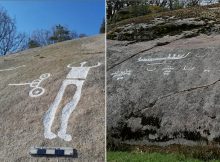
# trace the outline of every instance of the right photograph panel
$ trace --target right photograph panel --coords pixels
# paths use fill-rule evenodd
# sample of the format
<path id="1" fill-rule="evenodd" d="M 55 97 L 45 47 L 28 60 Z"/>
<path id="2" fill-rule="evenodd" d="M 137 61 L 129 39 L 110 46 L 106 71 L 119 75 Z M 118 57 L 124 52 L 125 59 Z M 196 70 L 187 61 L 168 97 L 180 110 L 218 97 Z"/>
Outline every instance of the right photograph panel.
<path id="1" fill-rule="evenodd" d="M 219 147 L 220 137 L 220 93 L 218 90 L 220 86 L 219 82 L 220 74 L 220 22 L 220 4 L 214 1 L 193 1 L 195 0 L 183 1 L 178 0 L 172 1 L 148 1 L 142 0 L 138 1 L 117 0 L 113 1 L 107 0 L 106 4 L 107 16 L 107 132 L 107 161 L 124 161 L 128 160 L 151 161 L 180 161 L 202 161 L 207 160 L 220 159 L 220 151 Z"/>

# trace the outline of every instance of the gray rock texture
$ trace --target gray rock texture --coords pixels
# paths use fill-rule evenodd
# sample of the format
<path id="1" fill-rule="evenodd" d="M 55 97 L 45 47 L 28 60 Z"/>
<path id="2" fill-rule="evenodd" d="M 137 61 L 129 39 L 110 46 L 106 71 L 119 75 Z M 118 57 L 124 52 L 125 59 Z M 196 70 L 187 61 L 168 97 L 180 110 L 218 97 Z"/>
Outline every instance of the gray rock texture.
<path id="1" fill-rule="evenodd" d="M 150 41 L 137 43 L 125 41 L 108 40 L 107 59 L 107 125 L 108 144 L 121 143 L 133 145 L 147 145 L 151 144 L 158 145 L 180 144 L 191 145 L 201 144 L 206 145 L 210 143 L 214 143 L 218 144 L 220 141 L 220 94 L 219 90 L 220 86 L 220 35 L 201 35 L 191 38 L 184 38 L 180 35 L 168 36 Z"/>
<path id="2" fill-rule="evenodd" d="M 148 23 L 143 23 L 133 24 L 133 23 L 118 27 L 115 32 L 108 35 L 108 39 L 109 37 L 111 39 L 133 41 L 131 40 L 144 41 L 151 40 L 164 36 L 168 34 L 170 35 L 174 35 L 183 31 L 193 30 L 194 28 L 194 33 L 205 32 L 203 28 L 207 28 L 211 27 L 211 23 L 203 21 L 203 20 L 197 18 L 193 18 L 181 19 L 183 20 L 173 18 L 165 19 L 160 19 L 156 18 L 152 22 Z"/>
<path id="3" fill-rule="evenodd" d="M 206 7 L 182 9 L 174 11 L 163 12 L 155 14 L 150 14 L 143 16 L 133 18 L 110 24 L 109 25 L 107 38 L 112 40 L 129 41 L 136 41 L 136 42 L 153 40 L 159 38 L 163 37 L 167 35 L 171 36 L 185 33 L 184 37 L 192 37 L 201 34 L 219 33 L 220 29 L 219 23 L 220 21 L 219 17 L 220 11 L 219 6 L 213 8 L 210 6 Z"/>

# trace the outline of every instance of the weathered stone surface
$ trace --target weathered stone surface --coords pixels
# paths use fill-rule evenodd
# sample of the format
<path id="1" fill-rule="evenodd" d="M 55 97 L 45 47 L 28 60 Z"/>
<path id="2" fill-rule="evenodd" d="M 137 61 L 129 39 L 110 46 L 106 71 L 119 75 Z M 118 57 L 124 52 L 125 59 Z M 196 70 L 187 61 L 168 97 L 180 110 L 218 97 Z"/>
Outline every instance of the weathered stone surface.
<path id="1" fill-rule="evenodd" d="M 220 141 L 220 94 L 218 90 L 220 87 L 220 49 L 219 45 L 220 39 L 220 35 L 211 35 L 213 36 L 201 35 L 193 38 L 177 39 L 178 35 L 174 37 L 168 37 L 152 41 L 133 43 L 108 40 L 107 59 L 108 65 L 107 74 L 107 121 L 108 125 L 107 132 L 109 143 L 118 142 L 128 144 L 139 144 L 144 145 L 153 144 L 157 145 L 180 144 L 184 144 L 188 145 L 214 143 L 218 144 Z M 163 42 L 169 38 L 168 43 L 158 47 L 158 42 Z"/>
<path id="2" fill-rule="evenodd" d="M 196 36 L 201 33 L 205 33 L 208 34 L 211 32 L 218 32 L 219 34 L 220 29 L 218 25 L 216 25 L 217 22 L 212 20 L 206 19 L 200 17 L 194 18 L 182 18 L 184 19 L 175 18 L 175 16 L 171 16 L 170 18 L 169 16 L 165 18 L 156 18 L 151 21 L 144 23 L 146 22 L 140 23 L 132 23 L 116 27 L 113 31 L 109 31 L 108 35 L 108 39 L 124 41 L 147 41 L 162 37 L 168 35 L 172 36 L 173 35 L 180 34 L 186 31 L 191 32 L 194 33 L 190 36 Z"/>
<path id="3" fill-rule="evenodd" d="M 11 67 L 16 67 L 22 65 L 27 66 L 12 70 L 0 71 L 0 157 L 0 161 L 10 162 L 14 161 L 21 162 L 40 162 L 51 161 L 49 162 L 60 161 L 64 162 L 71 161 L 104 161 L 105 151 L 105 63 L 104 59 L 105 49 L 105 35 L 99 35 L 97 36 L 62 42 L 45 47 L 32 49 L 25 51 L 20 54 L 16 54 L 0 57 L 0 70 L 7 69 Z M 70 64 L 75 67 L 80 67 L 80 62 L 88 61 L 84 66 L 92 66 L 101 61 L 102 65 L 98 67 L 90 69 L 87 77 L 83 85 L 80 99 L 75 109 L 71 114 L 68 122 L 67 133 L 73 136 L 71 141 L 65 141 L 58 137 L 51 140 L 44 137 L 44 130 L 43 121 L 45 114 L 55 99 L 62 84 L 70 70 L 66 65 Z M 61 158 L 33 157 L 29 155 L 30 147 L 34 146 L 43 147 L 72 147 L 78 151 L 78 158 Z M 10 86 L 7 84 L 16 83 L 27 83 L 39 78 L 40 74 L 49 73 L 52 75 L 40 84 L 41 87 L 45 88 L 45 92 L 42 96 L 34 98 L 29 96 L 29 92 L 32 88 L 28 85 L 20 86 Z M 58 108 L 52 127 L 52 130 L 56 135 L 60 128 L 60 119 L 64 105 L 70 101 L 73 97 L 77 88 L 74 84 L 67 87 L 61 103 Z"/>

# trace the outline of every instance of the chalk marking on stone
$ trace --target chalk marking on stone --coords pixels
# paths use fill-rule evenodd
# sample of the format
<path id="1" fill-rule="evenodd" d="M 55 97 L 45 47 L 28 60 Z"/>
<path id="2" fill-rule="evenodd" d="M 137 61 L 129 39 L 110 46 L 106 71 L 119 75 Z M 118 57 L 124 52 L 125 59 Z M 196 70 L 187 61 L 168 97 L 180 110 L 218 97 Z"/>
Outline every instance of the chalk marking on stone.
<path id="1" fill-rule="evenodd" d="M 93 68 L 97 67 L 101 65 L 101 63 L 98 63 L 97 65 L 89 67 L 85 67 L 83 66 L 87 63 L 86 62 L 82 62 L 80 67 L 72 67 L 70 64 L 66 66 L 71 69 L 69 73 L 68 73 L 65 80 L 63 81 L 61 86 L 55 99 L 44 116 L 43 122 L 44 128 L 44 134 L 45 138 L 49 139 L 53 139 L 57 137 L 57 135 L 51 131 L 51 129 L 55 116 L 57 110 L 61 102 L 66 89 L 68 85 L 75 85 L 77 88 L 72 100 L 65 105 L 62 110 L 61 121 L 60 129 L 58 132 L 58 136 L 62 139 L 66 141 L 70 141 L 72 140 L 72 136 L 71 135 L 66 133 L 67 131 L 67 127 L 69 118 L 71 114 L 76 107 L 80 99 L 83 84 L 87 76 L 90 69 Z"/>
<path id="2" fill-rule="evenodd" d="M 149 72 L 154 71 L 156 70 L 155 66 L 153 69 L 147 68 L 147 71 L 151 71 Z"/>
<path id="3" fill-rule="evenodd" d="M 207 56 L 208 54 L 209 53 L 203 55 L 197 54 L 196 57 L 202 58 Z"/>
<path id="4" fill-rule="evenodd" d="M 10 86 L 19 86 L 28 85 L 32 88 L 29 92 L 29 96 L 32 97 L 38 97 L 44 94 L 45 90 L 44 88 L 40 87 L 41 82 L 46 79 L 50 77 L 52 75 L 49 73 L 44 73 L 46 74 L 42 74 L 39 78 L 40 79 L 37 79 L 29 83 L 25 83 L 13 84 L 7 84 Z"/>
<path id="5" fill-rule="evenodd" d="M 174 68 L 170 66 L 167 67 L 162 69 L 163 70 L 163 74 L 166 76 L 170 74 L 173 69 L 174 71 Z"/>
<path id="6" fill-rule="evenodd" d="M 166 64 L 166 61 L 162 62 L 164 63 L 154 63 L 148 64 L 146 65 L 151 67 L 147 67 L 147 71 L 151 71 L 149 72 L 154 71 L 158 68 L 154 67 L 155 66 L 158 65 Z M 153 69 L 150 68 L 152 68 L 153 66 Z"/>
<path id="7" fill-rule="evenodd" d="M 9 69 L 4 69 L 0 70 L 0 72 L 5 71 L 9 71 L 14 70 L 19 68 L 26 67 L 26 65 L 20 65 L 22 66 L 13 67 L 7 68 Z"/>
<path id="8" fill-rule="evenodd" d="M 192 68 L 188 67 L 187 69 L 187 66 L 184 66 L 184 69 L 182 70 L 191 71 L 195 69 L 195 67 L 190 67 Z"/>
<path id="9" fill-rule="evenodd" d="M 166 63 L 153 63 L 152 64 L 148 64 L 146 65 L 151 66 L 164 64 Z"/>
<path id="10" fill-rule="evenodd" d="M 7 85 L 14 86 L 27 85 L 29 85 L 32 83 L 21 83 L 19 84 L 9 84 Z"/>
<path id="11" fill-rule="evenodd" d="M 172 54 L 174 55 L 170 54 L 169 53 L 168 57 L 154 58 L 144 58 L 144 59 L 140 57 L 138 60 L 138 62 L 147 62 L 160 61 L 173 60 L 177 60 L 182 59 L 187 57 L 191 52 L 188 53 L 183 55 L 179 54 L 178 55 L 176 54 Z"/>
<path id="12" fill-rule="evenodd" d="M 131 74 L 131 70 L 127 70 L 127 69 L 124 71 L 118 71 L 111 74 L 113 77 L 111 78 L 116 78 L 116 80 L 120 80 L 124 79 L 125 76 L 130 76 Z"/>
<path id="13" fill-rule="evenodd" d="M 210 70 L 206 69 L 205 68 L 204 72 L 210 72 Z"/>

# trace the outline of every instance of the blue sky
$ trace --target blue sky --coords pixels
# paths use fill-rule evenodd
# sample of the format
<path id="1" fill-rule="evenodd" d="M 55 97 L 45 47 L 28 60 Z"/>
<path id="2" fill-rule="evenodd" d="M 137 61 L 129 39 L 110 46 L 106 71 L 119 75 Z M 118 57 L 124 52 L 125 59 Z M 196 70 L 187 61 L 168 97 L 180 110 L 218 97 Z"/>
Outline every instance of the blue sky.
<path id="1" fill-rule="evenodd" d="M 75 31 L 78 33 L 84 33 L 88 35 L 94 35 L 99 33 L 100 26 L 105 14 L 105 0 L 0 0 L 0 6 L 3 6 L 8 12 L 11 17 L 16 18 L 16 23 L 18 31 L 22 32 L 26 32 L 27 34 L 31 34 L 33 30 L 40 29 L 49 29 L 56 24 L 66 25 L 70 29 Z"/>

